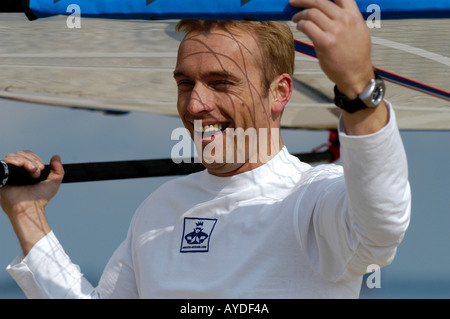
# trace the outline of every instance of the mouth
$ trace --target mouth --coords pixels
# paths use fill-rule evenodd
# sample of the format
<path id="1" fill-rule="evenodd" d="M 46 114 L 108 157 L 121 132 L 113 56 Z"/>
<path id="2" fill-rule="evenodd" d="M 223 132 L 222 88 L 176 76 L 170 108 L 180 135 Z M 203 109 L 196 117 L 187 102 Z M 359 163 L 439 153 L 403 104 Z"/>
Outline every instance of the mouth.
<path id="1" fill-rule="evenodd" d="M 200 120 L 199 122 L 195 121 L 194 126 L 194 132 L 201 135 L 203 140 L 204 139 L 210 139 L 212 136 L 225 131 L 230 125 L 230 122 L 216 123 L 215 123 L 203 125 L 202 124 Z"/>

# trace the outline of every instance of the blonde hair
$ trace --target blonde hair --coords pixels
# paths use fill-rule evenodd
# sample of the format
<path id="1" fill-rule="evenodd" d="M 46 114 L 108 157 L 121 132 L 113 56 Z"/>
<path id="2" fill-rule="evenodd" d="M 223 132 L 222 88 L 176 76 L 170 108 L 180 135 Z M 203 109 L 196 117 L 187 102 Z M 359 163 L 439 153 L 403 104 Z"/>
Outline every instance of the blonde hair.
<path id="1" fill-rule="evenodd" d="M 293 36 L 292 32 L 287 23 L 278 21 L 240 21 L 232 20 L 228 21 L 206 20 L 180 20 L 174 29 L 178 32 L 188 33 L 194 31 L 208 33 L 217 28 L 224 30 L 234 28 L 248 32 L 249 30 L 256 38 L 261 50 L 259 65 L 262 71 L 263 87 L 267 92 L 273 80 L 280 74 L 286 73 L 292 76 L 294 71 L 294 67 L 295 53 Z"/>

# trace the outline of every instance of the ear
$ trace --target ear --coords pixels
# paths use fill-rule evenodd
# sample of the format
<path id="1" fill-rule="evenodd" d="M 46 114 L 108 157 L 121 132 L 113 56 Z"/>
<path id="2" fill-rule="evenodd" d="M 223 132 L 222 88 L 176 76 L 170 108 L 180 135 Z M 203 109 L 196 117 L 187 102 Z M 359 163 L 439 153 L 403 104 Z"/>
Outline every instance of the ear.
<path id="1" fill-rule="evenodd" d="M 286 105 L 289 101 L 291 97 L 293 88 L 293 82 L 291 77 L 288 73 L 283 73 L 274 80 L 271 85 L 271 90 L 273 97 L 271 108 L 272 113 L 281 113 Z"/>

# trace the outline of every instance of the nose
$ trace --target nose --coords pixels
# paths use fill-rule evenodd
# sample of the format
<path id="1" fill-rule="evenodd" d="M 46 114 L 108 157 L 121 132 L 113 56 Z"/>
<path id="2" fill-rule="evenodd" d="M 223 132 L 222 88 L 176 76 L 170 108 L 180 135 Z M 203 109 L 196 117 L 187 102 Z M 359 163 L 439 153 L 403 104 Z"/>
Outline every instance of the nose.
<path id="1" fill-rule="evenodd" d="M 191 93 L 188 106 L 188 111 L 192 114 L 198 114 L 204 112 L 208 112 L 212 110 L 212 92 L 206 87 L 200 83 L 197 83 Z"/>

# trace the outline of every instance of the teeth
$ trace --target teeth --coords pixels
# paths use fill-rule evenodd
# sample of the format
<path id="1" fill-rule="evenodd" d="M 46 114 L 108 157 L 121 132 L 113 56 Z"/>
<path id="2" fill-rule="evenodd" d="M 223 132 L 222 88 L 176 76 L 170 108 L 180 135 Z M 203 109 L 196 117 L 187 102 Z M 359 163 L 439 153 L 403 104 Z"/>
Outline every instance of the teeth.
<path id="1" fill-rule="evenodd" d="M 211 124 L 209 125 L 199 126 L 195 125 L 194 128 L 196 132 L 206 133 L 215 132 L 219 131 L 225 128 L 226 128 L 227 124 Z"/>
<path id="2" fill-rule="evenodd" d="M 217 125 L 219 124 L 216 124 L 212 125 L 207 125 L 202 127 L 202 129 L 204 133 L 218 131 L 221 129 L 221 126 Z"/>

